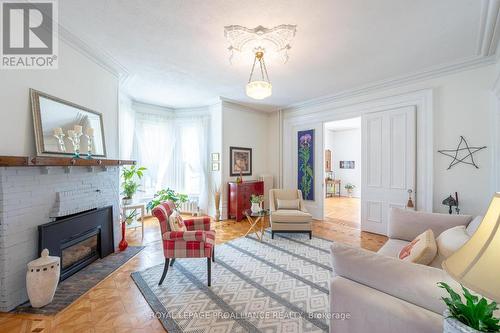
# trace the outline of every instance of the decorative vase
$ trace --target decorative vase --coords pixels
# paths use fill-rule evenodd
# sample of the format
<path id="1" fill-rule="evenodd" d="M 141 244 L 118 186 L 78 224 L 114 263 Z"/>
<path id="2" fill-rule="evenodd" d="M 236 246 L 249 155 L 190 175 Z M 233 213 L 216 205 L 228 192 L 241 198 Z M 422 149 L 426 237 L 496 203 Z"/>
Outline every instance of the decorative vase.
<path id="1" fill-rule="evenodd" d="M 260 204 L 256 202 L 253 202 L 251 206 L 251 209 L 252 213 L 259 213 L 261 210 Z"/>
<path id="2" fill-rule="evenodd" d="M 128 246 L 128 244 L 126 240 L 126 223 L 124 222 L 122 222 L 122 227 L 121 225 L 122 231 L 122 238 L 119 244 L 119 249 L 120 251 L 124 251 Z"/>
<path id="3" fill-rule="evenodd" d="M 470 327 L 464 324 L 455 318 L 451 317 L 451 314 L 448 309 L 444 311 L 443 315 L 444 319 L 443 326 L 443 333 L 481 333 L 481 332 Z"/>
<path id="4" fill-rule="evenodd" d="M 55 256 L 49 256 L 49 252 L 48 249 L 44 249 L 41 254 L 41 257 L 28 263 L 28 269 L 26 277 L 26 283 L 28 296 L 32 307 L 35 308 L 40 308 L 52 302 L 60 277 L 60 258 Z"/>
<path id="5" fill-rule="evenodd" d="M 348 197 L 351 198 L 352 198 L 353 192 L 353 190 L 352 189 L 348 189 Z"/>

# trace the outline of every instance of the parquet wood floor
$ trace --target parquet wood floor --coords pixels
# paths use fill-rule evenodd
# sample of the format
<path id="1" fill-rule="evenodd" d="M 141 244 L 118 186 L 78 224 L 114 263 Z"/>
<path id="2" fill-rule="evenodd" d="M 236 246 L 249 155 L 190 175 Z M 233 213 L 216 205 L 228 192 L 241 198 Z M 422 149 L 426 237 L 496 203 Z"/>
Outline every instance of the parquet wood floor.
<path id="1" fill-rule="evenodd" d="M 42 333 L 62 332 L 67 333 L 111 333 L 117 332 L 124 333 L 131 332 L 138 333 L 145 332 L 152 333 L 165 331 L 157 319 L 152 316 L 152 311 L 129 275 L 133 272 L 164 262 L 160 237 L 159 227 L 155 218 L 146 218 L 145 240 L 142 243 L 140 230 L 129 230 L 127 239 L 130 245 L 145 245 L 145 249 L 127 263 L 85 294 L 64 310 L 55 316 L 46 316 L 4 313 L 0 313 L 0 332 L 25 333 L 37 332 Z M 346 215 L 339 216 L 331 215 L 324 221 L 314 221 L 313 226 L 313 235 L 324 238 L 355 245 L 371 250 L 377 250 L 386 242 L 386 237 L 363 232 L 346 224 Z M 246 220 L 239 222 L 229 220 L 222 222 L 214 222 L 214 227 L 217 232 L 216 243 L 220 244 L 242 236 L 247 232 L 249 226 Z"/>

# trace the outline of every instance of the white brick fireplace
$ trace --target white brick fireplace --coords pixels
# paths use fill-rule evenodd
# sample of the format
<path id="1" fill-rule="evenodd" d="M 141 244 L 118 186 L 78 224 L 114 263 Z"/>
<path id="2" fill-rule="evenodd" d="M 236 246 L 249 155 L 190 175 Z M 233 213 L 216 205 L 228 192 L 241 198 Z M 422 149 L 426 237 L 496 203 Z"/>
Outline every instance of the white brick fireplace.
<path id="1" fill-rule="evenodd" d="M 8 311 L 28 300 L 25 285 L 26 264 L 39 256 L 38 249 L 38 226 L 53 221 L 56 216 L 62 216 L 72 214 L 94 208 L 113 205 L 114 244 L 116 248 L 120 240 L 119 209 L 119 167 L 95 167 L 91 168 L 83 167 L 32 167 L 0 167 L 0 311 Z"/>

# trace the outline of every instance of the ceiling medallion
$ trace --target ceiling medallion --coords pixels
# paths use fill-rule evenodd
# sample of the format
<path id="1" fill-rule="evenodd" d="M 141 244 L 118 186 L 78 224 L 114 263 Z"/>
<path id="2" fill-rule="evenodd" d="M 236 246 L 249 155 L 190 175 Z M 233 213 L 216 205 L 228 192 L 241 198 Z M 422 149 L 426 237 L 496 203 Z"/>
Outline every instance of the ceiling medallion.
<path id="1" fill-rule="evenodd" d="M 229 59 L 231 63 L 235 54 L 241 54 L 245 56 L 253 56 L 254 60 L 250 75 L 249 80 L 246 86 L 246 95 L 255 99 L 263 99 L 272 95 L 272 86 L 269 80 L 266 66 L 264 60 L 264 54 L 274 56 L 280 57 L 285 64 L 289 57 L 288 52 L 291 48 L 290 44 L 296 32 L 296 25 L 280 25 L 270 29 L 261 26 L 251 29 L 237 25 L 232 25 L 224 27 L 225 36 L 229 43 L 228 49 L 231 53 Z M 254 80 L 253 75 L 257 63 L 261 74 L 261 79 Z"/>

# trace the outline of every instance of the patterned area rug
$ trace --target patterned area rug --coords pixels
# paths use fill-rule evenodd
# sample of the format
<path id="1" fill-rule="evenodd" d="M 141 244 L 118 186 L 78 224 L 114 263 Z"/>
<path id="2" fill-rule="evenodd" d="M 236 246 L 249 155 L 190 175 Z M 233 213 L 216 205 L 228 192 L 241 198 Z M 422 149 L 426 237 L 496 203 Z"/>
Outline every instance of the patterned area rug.
<path id="1" fill-rule="evenodd" d="M 329 294 L 328 287 L 331 271 L 329 248 L 332 242 L 317 238 L 310 239 L 306 234 L 276 234 L 273 241 L 267 231 L 262 242 L 253 236 L 235 240 L 216 247 L 216 263 L 212 265 L 212 287 L 206 287 L 206 259 L 191 259 L 177 260 L 170 269 L 162 286 L 157 286 L 163 269 L 163 264 L 131 275 L 158 318 L 169 333 L 180 332 L 328 332 Z"/>

